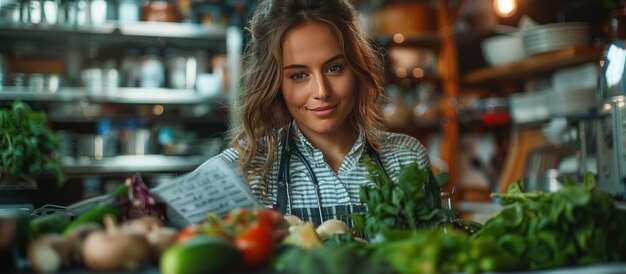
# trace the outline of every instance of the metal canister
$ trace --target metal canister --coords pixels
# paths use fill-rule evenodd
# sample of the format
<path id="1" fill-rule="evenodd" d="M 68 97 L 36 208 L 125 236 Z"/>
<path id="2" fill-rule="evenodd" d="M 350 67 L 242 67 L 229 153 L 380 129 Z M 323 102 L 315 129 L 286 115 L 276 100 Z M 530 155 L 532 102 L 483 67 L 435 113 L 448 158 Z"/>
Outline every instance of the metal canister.
<path id="1" fill-rule="evenodd" d="M 597 188 L 602 191 L 617 195 L 626 195 L 626 69 L 626 40 L 618 40 L 610 44 L 601 64 L 602 68 L 598 88 L 598 102 L 601 102 L 598 112 L 600 117 L 596 131 L 598 168 L 598 183 Z"/>

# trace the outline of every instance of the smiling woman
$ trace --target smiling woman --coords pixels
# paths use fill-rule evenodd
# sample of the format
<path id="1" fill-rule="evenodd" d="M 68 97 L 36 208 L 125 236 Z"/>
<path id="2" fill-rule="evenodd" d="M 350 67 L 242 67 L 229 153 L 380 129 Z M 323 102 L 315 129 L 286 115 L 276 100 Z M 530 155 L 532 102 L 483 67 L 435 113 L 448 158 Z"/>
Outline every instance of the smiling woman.
<path id="1" fill-rule="evenodd" d="M 231 147 L 217 156 L 229 162 L 237 162 L 246 176 L 253 192 L 265 206 L 277 208 L 286 215 L 295 215 L 304 220 L 319 224 L 328 219 L 340 219 L 350 224 L 349 214 L 365 210 L 359 196 L 360 188 L 370 182 L 364 162 L 367 157 L 374 159 L 392 179 L 397 181 L 400 168 L 413 163 L 425 168 L 429 163 L 424 147 L 413 137 L 384 131 L 379 102 L 383 94 L 384 75 L 381 62 L 382 57 L 368 42 L 356 23 L 356 12 L 347 0 L 266 0 L 260 2 L 248 26 L 251 39 L 244 56 L 246 70 L 243 81 L 244 91 L 236 109 L 241 122 L 239 126 L 231 129 Z"/>
<path id="2" fill-rule="evenodd" d="M 354 143 L 358 135 L 358 128 L 347 119 L 354 108 L 355 100 L 354 75 L 351 68 L 347 65 L 337 38 L 325 24 L 310 22 L 293 28 L 284 36 L 283 49 L 283 75 L 281 85 L 281 90 L 287 109 L 298 125 L 301 131 L 311 143 L 321 150 L 326 160 L 334 171 L 338 171 L 343 159 Z"/>

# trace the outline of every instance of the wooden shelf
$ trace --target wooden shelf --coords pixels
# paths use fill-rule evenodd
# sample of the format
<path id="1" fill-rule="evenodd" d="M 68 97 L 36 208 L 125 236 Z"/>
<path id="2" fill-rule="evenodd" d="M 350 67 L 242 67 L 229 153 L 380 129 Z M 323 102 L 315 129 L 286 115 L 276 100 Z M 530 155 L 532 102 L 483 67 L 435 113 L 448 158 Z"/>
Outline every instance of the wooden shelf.
<path id="1" fill-rule="evenodd" d="M 594 47 L 581 47 L 579 48 L 571 48 L 535 55 L 514 63 L 496 67 L 488 67 L 475 70 L 466 74 L 462 79 L 464 85 L 475 85 L 491 83 L 499 83 L 523 80 L 535 75 L 541 75 L 562 68 L 599 60 L 602 55 L 602 50 Z"/>

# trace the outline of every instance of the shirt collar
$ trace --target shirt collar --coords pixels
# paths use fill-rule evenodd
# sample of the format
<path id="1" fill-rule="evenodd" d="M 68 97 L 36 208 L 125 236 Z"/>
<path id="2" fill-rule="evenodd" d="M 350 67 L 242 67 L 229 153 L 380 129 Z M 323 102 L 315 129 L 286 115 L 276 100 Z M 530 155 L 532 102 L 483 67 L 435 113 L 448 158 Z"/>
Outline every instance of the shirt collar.
<path id="1" fill-rule="evenodd" d="M 303 153 L 306 153 L 308 156 L 313 157 L 317 151 L 318 154 L 321 151 L 313 145 L 302 133 L 294 119 L 291 123 L 292 128 L 295 133 L 296 139 L 298 140 L 297 145 L 298 149 L 304 149 Z M 357 154 L 356 157 L 360 156 L 362 152 L 365 142 L 365 136 L 362 129 L 361 125 L 359 125 L 359 134 L 355 143 L 351 149 L 348 153 L 346 157 L 351 157 L 351 155 Z"/>

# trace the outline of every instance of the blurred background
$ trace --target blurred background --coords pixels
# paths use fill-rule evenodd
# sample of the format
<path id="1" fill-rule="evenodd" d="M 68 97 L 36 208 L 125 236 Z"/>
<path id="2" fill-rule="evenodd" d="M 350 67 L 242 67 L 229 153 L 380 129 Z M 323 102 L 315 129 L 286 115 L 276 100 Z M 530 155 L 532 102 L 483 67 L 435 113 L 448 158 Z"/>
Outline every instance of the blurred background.
<path id="1" fill-rule="evenodd" d="M 383 54 L 387 76 L 386 92 L 389 99 L 383 107 L 389 130 L 415 135 L 428 149 L 433 167 L 453 176 L 445 191 L 454 192 L 455 207 L 468 214 L 490 214 L 493 207 L 489 194 L 506 190 L 508 184 L 518 179 L 525 179 L 530 189 L 557 190 L 565 175 L 578 180 L 588 171 L 603 181 L 601 189 L 624 198 L 623 167 L 621 128 L 620 84 L 623 70 L 606 68 L 607 53 L 624 35 L 624 3 L 617 0 L 416 0 L 412 1 L 354 0 L 363 29 Z M 138 171 L 151 186 L 189 171 L 225 148 L 224 133 L 231 122 L 229 106 L 240 90 L 241 55 L 246 43 L 244 28 L 257 0 L 208 0 L 150 1 L 128 0 L 0 0 L 0 106 L 5 107 L 18 98 L 48 115 L 49 124 L 61 141 L 60 155 L 68 181 L 61 190 L 52 184 L 40 183 L 32 202 L 36 205 L 46 203 L 67 204 L 110 191 L 130 175 Z M 615 54 L 624 59 L 623 49 Z M 598 84 L 611 77 L 606 86 Z"/>

